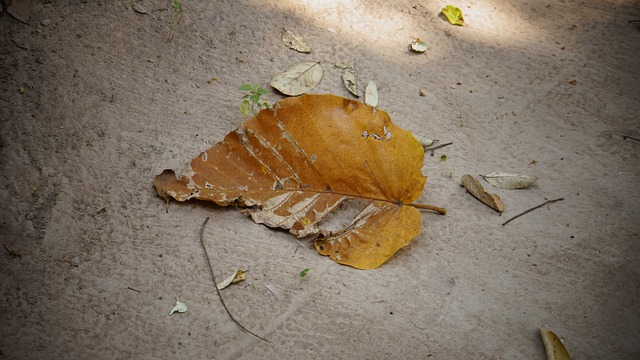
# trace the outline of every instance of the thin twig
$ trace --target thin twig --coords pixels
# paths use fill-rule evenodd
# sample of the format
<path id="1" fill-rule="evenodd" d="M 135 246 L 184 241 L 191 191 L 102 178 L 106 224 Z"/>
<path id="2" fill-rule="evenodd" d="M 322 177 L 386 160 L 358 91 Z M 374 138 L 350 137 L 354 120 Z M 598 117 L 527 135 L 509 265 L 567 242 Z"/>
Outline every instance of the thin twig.
<path id="1" fill-rule="evenodd" d="M 214 271 L 212 266 L 210 260 L 206 247 L 204 243 L 204 230 L 207 223 L 210 217 L 207 217 L 201 226 L 200 231 L 200 242 L 205 254 L 205 255 L 210 271 L 215 288 L 219 298 L 225 310 L 231 319 L 240 327 L 245 331 L 254 336 L 268 343 L 268 340 L 256 334 L 249 330 L 236 320 L 230 312 L 227 307 L 221 295 L 220 291 L 217 286 L 217 282 L 215 278 Z"/>
<path id="2" fill-rule="evenodd" d="M 127 287 L 128 290 L 130 290 L 140 293 L 143 292 L 139 290 L 131 287 Z"/>
<path id="3" fill-rule="evenodd" d="M 452 142 L 448 142 L 448 143 L 441 144 L 430 148 L 425 149 L 425 151 L 431 150 L 431 156 L 434 156 L 434 150 L 445 147 L 446 146 L 454 144 Z"/>
<path id="4" fill-rule="evenodd" d="M 554 203 L 555 202 L 564 200 L 564 198 L 557 198 L 559 199 L 549 200 L 541 204 L 527 210 L 511 218 L 503 223 L 502 222 L 502 226 L 504 226 L 513 220 L 530 212 L 537 209 L 542 207 L 550 203 Z"/>
<path id="5" fill-rule="evenodd" d="M 623 139 L 626 139 L 624 140 L 629 139 L 634 140 L 640 142 L 640 139 L 630 136 L 627 135 L 623 135 Z"/>

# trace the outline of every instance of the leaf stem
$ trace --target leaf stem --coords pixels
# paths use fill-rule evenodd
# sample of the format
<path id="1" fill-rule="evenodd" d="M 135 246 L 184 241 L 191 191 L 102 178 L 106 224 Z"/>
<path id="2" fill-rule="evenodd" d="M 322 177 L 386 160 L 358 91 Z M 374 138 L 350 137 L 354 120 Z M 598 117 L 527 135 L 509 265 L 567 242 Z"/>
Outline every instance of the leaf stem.
<path id="1" fill-rule="evenodd" d="M 550 203 L 554 203 L 555 202 L 564 200 L 564 198 L 557 198 L 559 199 L 549 200 L 541 204 L 527 210 L 511 218 L 503 223 L 502 222 L 502 226 L 504 226 L 513 220 L 530 212 L 537 209 L 542 207 Z"/>
<path id="2" fill-rule="evenodd" d="M 231 319 L 240 327 L 245 331 L 254 336 L 268 343 L 268 340 L 256 334 L 249 330 L 237 321 L 230 312 L 227 307 L 221 295 L 220 291 L 217 286 L 217 283 L 207 250 L 203 240 L 204 236 L 203 235 L 205 227 L 210 217 L 207 217 L 201 226 L 199 234 L 200 240 L 201 245 L 204 251 L 208 266 L 210 270 L 211 276 L 218 296 L 225 310 Z"/>
<path id="3" fill-rule="evenodd" d="M 437 212 L 445 216 L 447 212 L 445 208 L 438 207 L 433 205 L 423 204 L 416 204 L 415 203 L 407 205 L 415 208 L 429 210 Z"/>

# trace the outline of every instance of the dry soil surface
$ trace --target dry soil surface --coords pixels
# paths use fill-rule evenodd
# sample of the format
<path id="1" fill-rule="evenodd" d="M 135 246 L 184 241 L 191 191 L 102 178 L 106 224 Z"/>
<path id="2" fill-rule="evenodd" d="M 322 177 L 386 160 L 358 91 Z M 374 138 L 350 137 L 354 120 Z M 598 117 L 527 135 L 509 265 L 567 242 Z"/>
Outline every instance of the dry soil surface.
<path id="1" fill-rule="evenodd" d="M 170 1 L 12 1 L 32 4 L 26 24 L 4 13 L 0 18 L 0 169 L 0 359 L 216 358 L 353 359 L 545 359 L 537 328 L 545 327 L 558 333 L 575 359 L 640 359 L 640 192 L 640 121 L 640 7 L 636 1 L 460 1 L 468 27 L 451 26 L 439 14 L 445 1 L 347 1 L 279 0 L 182 1 L 182 13 L 175 13 Z M 171 205 L 168 214 L 152 186 L 153 177 L 167 167 L 181 172 L 197 154 L 216 143 L 245 119 L 239 112 L 240 84 L 257 83 L 270 90 L 266 96 L 272 103 L 284 97 L 268 85 L 272 76 L 297 61 L 320 61 L 326 76 L 311 93 L 328 93 L 353 98 L 344 87 L 335 64 L 357 60 L 361 89 L 370 78 L 379 85 L 380 105 L 401 128 L 454 144 L 425 155 L 423 172 L 430 177 L 420 202 L 445 206 L 448 216 L 424 212 L 422 233 L 378 270 L 363 271 L 340 265 L 316 253 L 309 240 L 298 241 L 286 232 L 255 224 L 236 209 L 195 202 Z M 507 207 L 502 217 L 467 194 L 458 181 L 463 174 L 481 175 L 492 170 L 538 175 L 538 182 L 527 190 L 488 189 L 501 195 Z M 212 217 L 205 234 L 216 275 L 221 278 L 240 266 L 249 270 L 247 280 L 222 291 L 226 304 L 240 322 L 270 342 L 264 342 L 242 331 L 227 315 L 217 297 L 197 235 L 206 216 Z M 314 49 L 308 55 L 285 48 L 280 39 L 283 26 L 305 37 Z M 548 199 L 565 198 L 502 226 L 505 220 Z M 406 46 L 418 36 L 431 46 L 425 54 L 411 54 Z M 177 298 L 189 305 L 187 313 L 168 315 Z M 298 272 L 310 268 L 302 281 Z"/>

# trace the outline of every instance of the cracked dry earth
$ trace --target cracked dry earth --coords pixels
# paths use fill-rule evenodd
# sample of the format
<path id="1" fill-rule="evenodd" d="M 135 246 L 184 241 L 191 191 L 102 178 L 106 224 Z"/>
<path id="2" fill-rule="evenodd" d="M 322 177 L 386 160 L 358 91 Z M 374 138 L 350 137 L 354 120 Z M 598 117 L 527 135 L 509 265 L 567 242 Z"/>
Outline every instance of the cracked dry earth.
<path id="1" fill-rule="evenodd" d="M 0 18 L 0 202 L 0 359 L 120 358 L 311 359 L 401 359 L 406 358 L 545 359 L 537 327 L 554 330 L 575 359 L 640 359 L 640 205 L 639 181 L 640 7 L 636 1 L 458 1 L 469 27 L 454 27 L 438 16 L 444 1 L 181 1 L 183 13 L 176 15 L 169 1 L 44 1 L 30 1 L 30 17 L 23 23 L 4 13 Z M 272 76 L 297 61 L 320 60 L 326 75 L 313 93 L 351 97 L 333 64 L 356 60 L 362 89 L 370 78 L 379 85 L 380 105 L 399 127 L 454 144 L 425 156 L 423 173 L 429 176 L 421 202 L 446 206 L 448 216 L 423 212 L 422 233 L 378 269 L 363 271 L 340 265 L 316 253 L 308 239 L 299 242 L 288 233 L 257 225 L 236 210 L 198 202 L 171 205 L 168 212 L 150 184 L 164 168 L 183 170 L 194 156 L 212 146 L 241 123 L 239 85 L 261 83 L 272 103 L 284 97 L 268 85 Z M 495 170 L 536 175 L 539 182 L 527 190 L 488 189 L 499 194 L 507 207 L 502 217 L 467 194 L 458 183 L 463 174 L 479 175 Z M 220 279 L 240 267 L 248 269 L 247 280 L 223 290 L 225 302 L 238 321 L 270 342 L 249 336 L 230 320 L 216 296 L 198 237 L 198 229 L 206 216 L 211 218 L 205 234 L 214 270 Z M 311 54 L 295 53 L 279 41 L 283 26 L 305 37 L 313 47 Z M 548 199 L 565 198 L 502 226 L 505 220 Z M 426 54 L 411 54 L 406 46 L 418 36 L 430 45 Z M 189 305 L 187 313 L 168 315 L 177 298 Z M 299 271 L 310 269 L 301 281 Z"/>

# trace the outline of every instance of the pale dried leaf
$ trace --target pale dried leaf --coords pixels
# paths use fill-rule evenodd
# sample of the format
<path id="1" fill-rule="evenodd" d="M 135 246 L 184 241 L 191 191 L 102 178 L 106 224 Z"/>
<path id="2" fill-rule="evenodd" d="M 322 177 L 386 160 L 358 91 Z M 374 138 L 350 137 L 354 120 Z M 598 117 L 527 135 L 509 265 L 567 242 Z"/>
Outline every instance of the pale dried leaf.
<path id="1" fill-rule="evenodd" d="M 282 42 L 288 47 L 299 52 L 304 53 L 308 53 L 312 51 L 311 47 L 302 36 L 300 36 L 292 31 L 283 28 L 283 32 L 281 38 Z"/>
<path id="2" fill-rule="evenodd" d="M 377 87 L 376 83 L 372 80 L 370 80 L 367 85 L 367 86 L 365 90 L 365 104 L 372 107 L 377 107 L 378 105 L 378 94 Z"/>
<path id="3" fill-rule="evenodd" d="M 472 176 L 468 174 L 464 174 L 460 180 L 463 187 L 470 193 L 475 197 L 486 205 L 499 212 L 503 212 L 505 208 L 504 204 L 501 200 L 498 195 L 487 192 L 485 190 L 480 182 Z"/>
<path id="4" fill-rule="evenodd" d="M 346 65 L 342 64 L 336 64 L 336 66 L 342 68 L 342 76 L 343 82 L 345 86 L 351 93 L 357 97 L 361 96 L 358 94 L 357 81 L 357 77 L 356 60 L 353 60 L 352 62 Z"/>
<path id="5" fill-rule="evenodd" d="M 270 84 L 282 93 L 291 96 L 297 96 L 305 93 L 311 90 L 319 84 L 323 76 L 323 71 L 319 62 L 311 61 L 305 61 L 293 65 L 284 72 L 277 75 L 273 78 Z"/>
<path id="6" fill-rule="evenodd" d="M 409 46 L 412 51 L 420 53 L 424 53 L 428 48 L 428 47 L 427 43 L 420 39 L 415 39 Z"/>
<path id="7" fill-rule="evenodd" d="M 564 345 L 557 335 L 553 332 L 542 328 L 539 328 L 540 333 L 545 351 L 548 360 L 569 360 L 570 358 L 569 354 Z"/>
<path id="8" fill-rule="evenodd" d="M 506 189 L 518 189 L 527 188 L 539 179 L 535 176 L 524 175 L 507 173 L 497 172 L 492 172 L 484 175 L 481 175 L 487 182 L 496 187 Z"/>
<path id="9" fill-rule="evenodd" d="M 188 309 L 186 303 L 180 302 L 179 299 L 176 299 L 176 303 L 174 307 L 171 310 L 169 314 L 170 315 L 177 312 L 178 313 L 183 313 L 187 311 Z"/>
<path id="10" fill-rule="evenodd" d="M 218 291 L 219 290 L 221 290 L 225 288 L 231 284 L 246 280 L 246 271 L 242 269 L 238 269 L 232 274 L 224 280 L 217 284 Z"/>
<path id="11" fill-rule="evenodd" d="M 430 139 L 426 137 L 421 135 L 413 134 L 413 135 L 418 141 L 422 146 L 425 149 L 437 142 L 439 140 Z"/>

